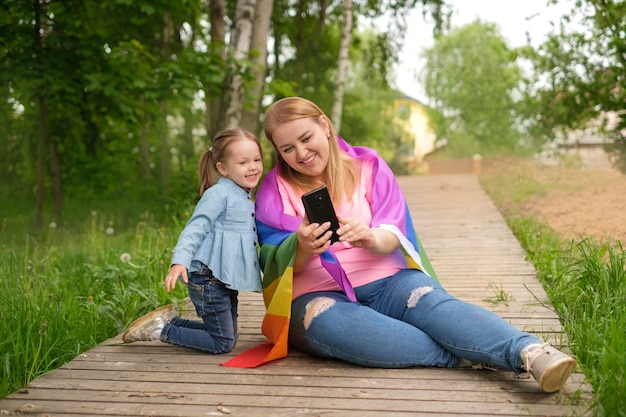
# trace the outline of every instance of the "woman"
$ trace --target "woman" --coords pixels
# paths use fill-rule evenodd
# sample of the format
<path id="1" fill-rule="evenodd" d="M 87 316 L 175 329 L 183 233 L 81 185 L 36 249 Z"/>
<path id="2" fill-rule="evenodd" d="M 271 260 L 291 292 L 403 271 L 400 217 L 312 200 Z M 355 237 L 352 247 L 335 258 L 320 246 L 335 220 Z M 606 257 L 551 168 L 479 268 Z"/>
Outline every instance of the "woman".
<path id="1" fill-rule="evenodd" d="M 392 368 L 419 366 L 455 367 L 472 362 L 487 363 L 517 372 L 529 371 L 545 392 L 561 390 L 576 364 L 575 360 L 528 333 L 522 332 L 491 312 L 452 297 L 426 271 L 420 262 L 417 242 L 405 202 L 395 178 L 383 160 L 371 149 L 350 146 L 336 136 L 329 118 L 313 103 L 299 97 L 289 97 L 273 103 L 265 114 L 265 133 L 277 152 L 278 164 L 266 177 L 258 194 L 256 211 L 261 243 L 261 262 L 264 269 L 264 295 L 267 311 L 262 331 L 273 342 L 247 353 L 264 356 L 256 363 L 245 353 L 225 366 L 252 366 L 285 356 L 287 343 L 299 350 L 316 357 L 341 359 L 362 366 Z M 301 195 L 322 185 L 329 188 L 341 226 L 337 233 L 341 240 L 331 245 L 329 223 L 311 225 L 305 215 Z"/>

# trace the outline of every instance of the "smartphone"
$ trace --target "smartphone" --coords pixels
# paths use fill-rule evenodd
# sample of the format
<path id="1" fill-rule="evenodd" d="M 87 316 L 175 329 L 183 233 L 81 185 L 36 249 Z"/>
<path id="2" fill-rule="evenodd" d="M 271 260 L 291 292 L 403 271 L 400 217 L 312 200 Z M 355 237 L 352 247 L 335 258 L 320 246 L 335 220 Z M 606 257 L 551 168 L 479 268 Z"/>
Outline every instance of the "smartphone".
<path id="1" fill-rule="evenodd" d="M 339 228 L 339 224 L 330 196 L 326 186 L 323 186 L 302 195 L 302 200 L 308 220 L 312 223 L 319 223 L 320 225 L 328 221 L 331 223 L 330 230 L 334 232 L 331 237 L 331 243 L 335 243 L 340 239 L 336 232 Z"/>

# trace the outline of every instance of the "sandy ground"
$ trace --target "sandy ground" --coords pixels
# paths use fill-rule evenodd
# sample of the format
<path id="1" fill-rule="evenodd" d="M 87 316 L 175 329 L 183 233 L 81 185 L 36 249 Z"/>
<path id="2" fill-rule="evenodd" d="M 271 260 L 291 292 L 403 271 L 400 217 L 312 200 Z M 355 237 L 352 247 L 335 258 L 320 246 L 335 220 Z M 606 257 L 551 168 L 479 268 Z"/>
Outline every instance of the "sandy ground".
<path id="1" fill-rule="evenodd" d="M 626 244 L 626 176 L 609 168 L 591 168 L 571 169 L 542 166 L 525 169 L 525 174 L 543 185 L 545 191 L 524 201 L 522 206 L 525 213 L 532 215 L 567 238 L 580 239 L 586 237 L 592 237 L 602 240 L 611 240 L 616 239 Z"/>

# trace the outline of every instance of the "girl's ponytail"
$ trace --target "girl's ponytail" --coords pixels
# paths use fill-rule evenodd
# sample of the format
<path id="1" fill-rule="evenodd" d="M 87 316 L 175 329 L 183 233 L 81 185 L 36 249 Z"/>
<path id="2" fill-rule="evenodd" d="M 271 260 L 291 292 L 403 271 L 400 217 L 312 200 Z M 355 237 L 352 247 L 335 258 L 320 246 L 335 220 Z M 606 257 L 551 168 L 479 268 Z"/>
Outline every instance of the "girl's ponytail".
<path id="1" fill-rule="evenodd" d="M 199 182 L 198 191 L 200 198 L 206 190 L 217 182 L 220 176 L 217 170 L 216 165 L 217 161 L 215 161 L 213 157 L 212 146 L 201 155 L 199 163 Z"/>

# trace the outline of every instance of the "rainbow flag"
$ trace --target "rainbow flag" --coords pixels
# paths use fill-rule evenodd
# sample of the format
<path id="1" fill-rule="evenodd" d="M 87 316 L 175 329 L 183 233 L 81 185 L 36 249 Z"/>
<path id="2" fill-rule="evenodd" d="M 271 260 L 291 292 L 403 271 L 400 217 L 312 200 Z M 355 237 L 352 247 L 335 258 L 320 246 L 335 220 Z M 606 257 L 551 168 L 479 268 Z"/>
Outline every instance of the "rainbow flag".
<path id="1" fill-rule="evenodd" d="M 262 332 L 269 340 L 221 364 L 228 367 L 251 368 L 287 356 L 288 352 L 288 337 L 293 285 L 293 265 L 295 258 L 297 240 L 295 233 L 302 219 L 284 213 L 282 200 L 278 189 L 277 168 L 273 168 L 265 177 L 257 195 L 256 210 L 257 224 L 261 246 L 260 260 L 263 271 L 263 294 L 266 312 L 262 325 Z M 351 147 L 343 139 L 338 138 L 341 148 L 356 159 L 372 164 L 374 182 L 371 195 L 372 215 L 372 227 L 381 227 L 394 233 L 400 240 L 409 267 L 418 268 L 436 279 L 434 271 L 423 250 L 414 229 L 408 207 L 398 184 L 391 170 L 381 157 L 374 150 L 363 147 Z M 353 288 L 346 274 L 331 249 L 320 255 L 322 264 L 350 299 L 356 301 Z"/>

